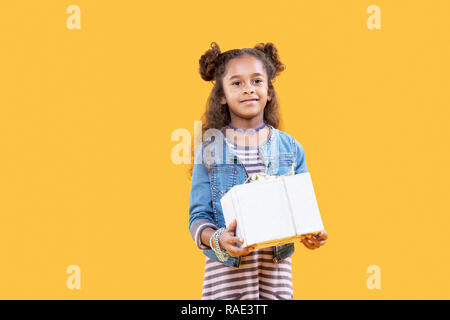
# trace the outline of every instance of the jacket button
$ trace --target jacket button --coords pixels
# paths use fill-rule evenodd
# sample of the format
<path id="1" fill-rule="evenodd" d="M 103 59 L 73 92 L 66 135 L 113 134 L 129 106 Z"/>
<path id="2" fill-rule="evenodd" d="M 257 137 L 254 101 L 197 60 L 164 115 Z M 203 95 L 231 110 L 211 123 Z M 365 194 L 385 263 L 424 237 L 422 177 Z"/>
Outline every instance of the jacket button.
<path id="1" fill-rule="evenodd" d="M 273 259 L 274 264 L 275 263 L 279 262 L 278 261 L 278 260 L 275 256 Z"/>

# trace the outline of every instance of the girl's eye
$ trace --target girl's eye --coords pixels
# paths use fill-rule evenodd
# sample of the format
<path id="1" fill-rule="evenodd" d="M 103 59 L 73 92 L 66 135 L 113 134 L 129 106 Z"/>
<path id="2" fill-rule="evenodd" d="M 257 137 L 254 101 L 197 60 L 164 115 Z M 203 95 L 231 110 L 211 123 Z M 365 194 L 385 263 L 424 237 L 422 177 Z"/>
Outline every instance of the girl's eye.
<path id="1" fill-rule="evenodd" d="M 260 81 L 258 82 L 256 83 L 260 83 L 263 81 L 261 79 L 257 79 L 254 81 Z M 241 83 L 238 81 L 235 82 L 231 84 L 234 85 L 237 83 Z"/>

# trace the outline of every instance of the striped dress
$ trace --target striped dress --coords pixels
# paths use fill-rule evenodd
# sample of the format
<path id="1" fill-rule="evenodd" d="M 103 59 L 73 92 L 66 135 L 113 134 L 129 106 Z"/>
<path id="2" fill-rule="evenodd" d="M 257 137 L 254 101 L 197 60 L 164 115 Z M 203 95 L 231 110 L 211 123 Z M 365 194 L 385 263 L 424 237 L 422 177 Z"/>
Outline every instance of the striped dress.
<path id="1" fill-rule="evenodd" d="M 202 300 L 218 299 L 223 300 L 276 300 L 293 299 L 293 291 L 291 265 L 291 257 L 285 259 L 277 263 L 273 263 L 273 246 L 268 248 L 256 249 L 248 255 L 241 257 L 241 264 L 239 268 L 231 267 L 207 257 L 205 266 L 203 287 Z M 242 146 L 226 141 L 230 148 L 232 148 L 244 165 L 249 175 L 258 172 L 264 171 L 265 167 L 258 155 L 258 151 L 257 146 Z"/>

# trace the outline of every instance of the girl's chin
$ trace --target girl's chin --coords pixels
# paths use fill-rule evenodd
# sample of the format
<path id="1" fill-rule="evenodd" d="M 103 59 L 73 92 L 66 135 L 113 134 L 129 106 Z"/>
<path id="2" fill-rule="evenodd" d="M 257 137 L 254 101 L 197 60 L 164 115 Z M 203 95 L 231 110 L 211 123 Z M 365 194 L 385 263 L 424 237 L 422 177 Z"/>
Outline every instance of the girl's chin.
<path id="1" fill-rule="evenodd" d="M 236 108 L 230 108 L 230 111 L 236 115 L 236 116 L 247 119 L 250 119 L 264 112 L 264 108 L 261 108 L 260 105 L 256 104 L 255 105 L 251 105 L 245 106 L 241 105 Z"/>
<path id="2" fill-rule="evenodd" d="M 237 111 L 241 113 L 249 113 L 260 112 L 264 109 L 257 104 L 253 104 L 251 105 L 242 105 L 237 108 Z"/>
<path id="3" fill-rule="evenodd" d="M 259 113 L 254 112 L 248 113 L 250 112 L 244 113 L 244 112 L 236 114 L 239 118 L 240 118 L 248 120 L 252 120 L 254 118 L 259 116 Z"/>

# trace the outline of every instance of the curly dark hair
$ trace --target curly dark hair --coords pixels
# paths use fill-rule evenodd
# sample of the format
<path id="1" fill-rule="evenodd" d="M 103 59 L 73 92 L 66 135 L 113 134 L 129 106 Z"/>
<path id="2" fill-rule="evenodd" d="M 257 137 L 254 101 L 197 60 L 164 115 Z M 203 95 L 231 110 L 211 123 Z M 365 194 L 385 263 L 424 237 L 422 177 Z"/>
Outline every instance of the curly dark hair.
<path id="1" fill-rule="evenodd" d="M 285 69 L 285 65 L 280 61 L 277 49 L 273 43 L 259 43 L 253 48 L 234 49 L 221 53 L 219 46 L 216 42 L 212 42 L 209 49 L 201 56 L 199 63 L 199 71 L 202 78 L 206 81 L 212 81 L 214 85 L 206 103 L 206 110 L 201 119 L 202 123 L 202 128 L 201 133 L 203 138 L 204 132 L 212 128 L 219 129 L 227 125 L 231 119 L 228 105 L 223 106 L 220 102 L 221 98 L 225 96 L 222 79 L 226 71 L 227 63 L 232 59 L 246 55 L 250 55 L 255 57 L 261 61 L 268 77 L 268 93 L 271 97 L 264 109 L 264 120 L 275 128 L 279 128 L 279 124 L 280 120 L 279 116 L 277 95 L 272 83 L 276 77 Z M 191 159 L 191 165 L 189 171 L 190 178 L 193 170 L 195 151 L 192 145 Z"/>

